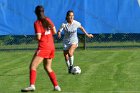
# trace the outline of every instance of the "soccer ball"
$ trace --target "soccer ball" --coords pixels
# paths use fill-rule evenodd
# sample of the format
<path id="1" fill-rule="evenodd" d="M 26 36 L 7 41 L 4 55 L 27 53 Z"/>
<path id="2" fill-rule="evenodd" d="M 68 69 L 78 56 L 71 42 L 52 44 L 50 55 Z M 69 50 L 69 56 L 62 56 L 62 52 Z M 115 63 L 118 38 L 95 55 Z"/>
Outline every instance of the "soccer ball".
<path id="1" fill-rule="evenodd" d="M 72 74 L 80 74 L 81 72 L 81 70 L 79 66 L 74 66 L 72 70 Z"/>

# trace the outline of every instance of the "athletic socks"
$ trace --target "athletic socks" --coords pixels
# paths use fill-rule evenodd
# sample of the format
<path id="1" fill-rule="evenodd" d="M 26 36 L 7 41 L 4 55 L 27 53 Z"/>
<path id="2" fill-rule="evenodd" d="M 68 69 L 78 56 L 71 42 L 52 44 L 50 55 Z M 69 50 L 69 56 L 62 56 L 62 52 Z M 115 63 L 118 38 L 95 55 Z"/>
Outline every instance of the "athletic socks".
<path id="1" fill-rule="evenodd" d="M 74 60 L 74 56 L 70 56 L 72 57 L 69 57 L 70 66 L 73 66 Z"/>
<path id="2" fill-rule="evenodd" d="M 35 90 L 35 86 L 36 76 L 36 70 L 30 70 L 30 87 L 34 89 L 31 90 Z M 53 71 L 49 73 L 48 74 L 48 75 L 55 89 L 56 86 L 58 86 L 58 84 L 55 73 Z M 27 90 L 25 91 L 30 90 L 32 89 L 26 89 L 28 88 L 22 90 Z M 62 90 L 60 89 L 59 89 L 60 91 Z"/>
<path id="3" fill-rule="evenodd" d="M 68 59 L 66 62 L 67 67 L 69 68 L 70 67 L 70 63 Z"/>
<path id="4" fill-rule="evenodd" d="M 68 69 L 68 73 L 71 73 L 73 68 L 74 58 L 74 56 L 70 56 L 72 57 L 69 57 L 69 61 L 70 65 Z"/>
<path id="5" fill-rule="evenodd" d="M 49 73 L 48 74 L 50 79 L 54 87 L 57 86 L 58 86 L 58 84 L 55 73 L 53 71 Z"/>
<path id="6" fill-rule="evenodd" d="M 30 70 L 30 85 L 35 85 L 36 77 L 36 70 Z"/>

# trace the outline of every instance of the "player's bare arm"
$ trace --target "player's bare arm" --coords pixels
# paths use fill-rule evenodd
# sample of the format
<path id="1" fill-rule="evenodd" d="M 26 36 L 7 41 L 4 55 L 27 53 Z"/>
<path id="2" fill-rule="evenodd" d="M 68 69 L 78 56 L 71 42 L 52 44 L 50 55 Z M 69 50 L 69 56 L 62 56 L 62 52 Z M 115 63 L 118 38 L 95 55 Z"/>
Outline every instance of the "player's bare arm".
<path id="1" fill-rule="evenodd" d="M 58 31 L 57 33 L 59 40 L 61 37 L 61 31 Z"/>
<path id="2" fill-rule="evenodd" d="M 56 30 L 55 25 L 52 29 L 54 35 L 55 33 L 56 35 Z"/>
<path id="3" fill-rule="evenodd" d="M 41 39 L 41 33 L 37 33 L 36 35 L 36 39 L 39 40 Z"/>
<path id="4" fill-rule="evenodd" d="M 93 38 L 93 35 L 92 34 L 88 34 L 82 26 L 80 26 L 80 30 L 84 33 L 85 33 L 86 36 L 90 38 Z"/>

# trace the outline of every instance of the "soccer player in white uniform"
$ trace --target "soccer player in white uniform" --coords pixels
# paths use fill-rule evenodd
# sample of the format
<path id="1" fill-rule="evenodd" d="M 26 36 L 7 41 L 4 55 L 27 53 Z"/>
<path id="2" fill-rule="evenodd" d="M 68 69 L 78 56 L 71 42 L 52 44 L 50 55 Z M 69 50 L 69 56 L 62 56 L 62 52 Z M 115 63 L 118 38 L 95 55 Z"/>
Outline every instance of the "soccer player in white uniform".
<path id="1" fill-rule="evenodd" d="M 64 55 L 65 59 L 68 69 L 68 73 L 71 73 L 72 67 L 73 69 L 74 56 L 74 52 L 77 47 L 78 47 L 78 42 L 77 31 L 78 27 L 87 37 L 92 38 L 93 36 L 92 34 L 88 34 L 85 30 L 81 25 L 81 23 L 75 20 L 74 19 L 74 12 L 71 10 L 69 10 L 66 15 L 66 22 L 62 23 L 61 27 L 60 28 L 57 33 L 58 34 L 58 38 L 61 38 L 61 32 L 64 31 L 64 37 L 63 42 L 64 50 L 63 48 L 64 52 Z"/>

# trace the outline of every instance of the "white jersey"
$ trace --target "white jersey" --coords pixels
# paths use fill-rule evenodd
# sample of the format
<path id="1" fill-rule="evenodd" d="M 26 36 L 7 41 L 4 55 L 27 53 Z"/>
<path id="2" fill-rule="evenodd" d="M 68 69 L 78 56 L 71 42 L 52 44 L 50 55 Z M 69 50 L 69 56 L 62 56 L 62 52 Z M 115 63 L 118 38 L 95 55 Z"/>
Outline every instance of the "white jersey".
<path id="1" fill-rule="evenodd" d="M 59 31 L 62 32 L 63 29 L 64 32 L 64 37 L 63 42 L 68 44 L 77 43 L 78 43 L 77 30 L 81 25 L 81 23 L 75 20 L 73 20 L 72 24 L 70 24 L 66 22 L 62 23 L 61 27 L 60 27 Z"/>

